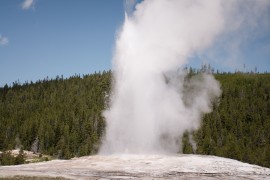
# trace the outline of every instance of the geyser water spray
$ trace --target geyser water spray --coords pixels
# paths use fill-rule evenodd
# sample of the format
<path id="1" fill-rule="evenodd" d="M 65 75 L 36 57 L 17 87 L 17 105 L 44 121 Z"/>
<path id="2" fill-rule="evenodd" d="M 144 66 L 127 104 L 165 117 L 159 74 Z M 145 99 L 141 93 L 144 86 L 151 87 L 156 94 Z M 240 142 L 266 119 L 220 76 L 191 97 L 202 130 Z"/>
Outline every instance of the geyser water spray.
<path id="1" fill-rule="evenodd" d="M 253 0 L 230 0 L 226 1 L 220 0 L 145 0 L 138 4 L 133 12 L 126 14 L 124 23 L 117 36 L 113 66 L 113 84 L 109 107 L 104 113 L 107 126 L 100 153 L 160 153 L 165 152 L 172 153 L 181 151 L 181 137 L 185 131 L 191 132 L 199 128 L 201 120 L 203 114 L 211 112 L 213 100 L 220 96 L 221 92 L 219 83 L 208 73 L 186 80 L 186 73 L 183 68 L 194 54 L 202 53 L 210 48 L 218 37 L 239 30 L 242 26 L 241 22 L 237 23 L 233 21 L 235 16 L 245 19 L 245 11 L 238 12 L 240 5 L 245 2 L 249 3 Z"/>

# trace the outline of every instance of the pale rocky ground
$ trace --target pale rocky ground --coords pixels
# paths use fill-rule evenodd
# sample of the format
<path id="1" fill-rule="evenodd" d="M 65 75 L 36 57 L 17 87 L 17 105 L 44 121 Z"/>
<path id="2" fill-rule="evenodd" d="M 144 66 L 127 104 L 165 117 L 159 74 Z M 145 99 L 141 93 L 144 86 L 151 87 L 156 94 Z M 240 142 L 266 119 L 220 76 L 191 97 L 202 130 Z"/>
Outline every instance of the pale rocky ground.
<path id="1" fill-rule="evenodd" d="M 0 177 L 25 176 L 32 176 L 61 177 L 75 179 L 131 179 L 135 178 L 142 179 L 238 179 L 270 179 L 270 169 L 233 160 L 214 156 L 192 155 L 119 155 L 103 156 L 97 155 L 95 156 L 91 156 L 76 158 L 69 160 L 54 160 L 45 162 L 35 163 L 13 166 L 0 166 Z"/>

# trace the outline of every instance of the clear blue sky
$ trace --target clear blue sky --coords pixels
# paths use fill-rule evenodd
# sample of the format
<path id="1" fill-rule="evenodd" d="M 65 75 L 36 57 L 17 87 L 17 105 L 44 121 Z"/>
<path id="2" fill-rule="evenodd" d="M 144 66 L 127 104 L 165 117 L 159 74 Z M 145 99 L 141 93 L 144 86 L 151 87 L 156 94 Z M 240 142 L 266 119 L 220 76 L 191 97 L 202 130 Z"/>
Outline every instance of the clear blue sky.
<path id="1" fill-rule="evenodd" d="M 25 0 L 0 0 L 0 87 L 5 84 L 12 85 L 12 82 L 19 80 L 22 84 L 26 81 L 34 81 L 48 77 L 53 78 L 58 75 L 62 75 L 68 77 L 75 74 L 86 74 L 110 69 L 115 37 L 115 33 L 122 23 L 124 18 L 124 0 L 34 0 L 35 3 L 22 6 Z M 241 64 L 246 64 L 247 69 L 253 69 L 257 67 L 259 71 L 270 71 L 270 31 L 267 31 L 258 38 L 241 47 L 243 51 Z M 214 67 L 228 71 L 233 71 L 237 68 L 224 64 L 214 63 Z M 190 64 L 195 67 L 199 67 L 202 64 L 195 57 Z M 33 0 L 27 0 L 29 4 Z"/>
<path id="2" fill-rule="evenodd" d="M 124 4 L 123 0 L 37 0 L 32 6 L 27 9 L 22 8 L 23 0 L 0 0 L 0 33 L 3 41 L 4 36 L 8 39 L 8 43 L 3 42 L 0 46 L 0 87 L 7 83 L 8 85 L 17 80 L 22 82 L 41 79 L 54 77 L 57 75 L 64 75 L 65 78 L 75 74 L 85 74 L 110 69 L 114 42 L 115 37 L 115 33 L 122 23 L 124 16 Z"/>

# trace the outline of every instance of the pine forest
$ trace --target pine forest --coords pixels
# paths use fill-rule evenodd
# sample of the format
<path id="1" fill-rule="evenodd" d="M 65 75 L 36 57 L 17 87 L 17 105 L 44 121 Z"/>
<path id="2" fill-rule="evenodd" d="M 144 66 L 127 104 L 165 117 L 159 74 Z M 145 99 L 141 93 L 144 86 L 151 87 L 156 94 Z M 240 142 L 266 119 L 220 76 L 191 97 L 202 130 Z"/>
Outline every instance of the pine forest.
<path id="1" fill-rule="evenodd" d="M 67 159 L 74 157 L 97 154 L 103 133 L 104 134 L 106 125 L 105 120 L 102 115 L 103 110 L 107 108 L 109 99 L 111 83 L 111 71 L 105 71 L 82 76 L 75 75 L 67 79 L 58 76 L 52 80 L 48 78 L 34 82 L 28 82 L 22 83 L 18 82 L 14 82 L 12 86 L 6 85 L 0 88 L 0 151 L 5 151 L 17 148 L 50 155 L 56 158 Z M 218 101 L 214 103 L 212 113 L 204 115 L 200 129 L 193 133 L 193 138 L 196 143 L 196 148 L 195 150 L 187 132 L 182 136 L 182 153 L 191 153 L 221 156 L 267 167 L 270 167 L 270 73 L 220 73 L 218 72 L 213 75 L 221 83 L 222 94 Z M 190 75 L 198 73 L 194 71 Z"/>

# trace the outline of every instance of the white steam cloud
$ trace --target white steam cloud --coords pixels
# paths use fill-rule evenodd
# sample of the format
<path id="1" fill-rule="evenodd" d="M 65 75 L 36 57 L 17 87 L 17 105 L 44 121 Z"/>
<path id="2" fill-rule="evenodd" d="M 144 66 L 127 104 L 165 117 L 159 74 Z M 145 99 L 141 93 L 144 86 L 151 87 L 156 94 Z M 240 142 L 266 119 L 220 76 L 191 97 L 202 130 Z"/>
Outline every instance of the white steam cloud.
<path id="1" fill-rule="evenodd" d="M 8 38 L 3 36 L 0 34 L 0 46 L 3 46 L 8 44 L 9 42 Z"/>
<path id="2" fill-rule="evenodd" d="M 34 6 L 35 0 L 24 0 L 24 1 L 21 6 L 22 8 L 22 9 L 26 10 Z"/>
<path id="3" fill-rule="evenodd" d="M 126 15 L 124 24 L 117 38 L 115 54 L 113 61 L 113 73 L 114 83 L 112 89 L 110 107 L 103 113 L 106 119 L 107 125 L 106 131 L 100 153 L 142 153 L 177 152 L 181 151 L 181 137 L 185 131 L 191 132 L 199 128 L 201 120 L 203 114 L 211 112 L 213 102 L 221 93 L 219 84 L 212 75 L 206 74 L 196 76 L 190 79 L 186 78 L 186 72 L 182 70 L 189 58 L 196 53 L 201 53 L 212 47 L 217 38 L 230 31 L 235 31 L 242 28 L 242 22 L 234 22 L 234 16 L 241 5 L 241 0 L 163 0 L 146 0 L 136 5 L 135 11 Z M 236 15 L 240 19 L 246 15 L 247 11 L 242 11 Z M 256 2 L 270 4 L 263 0 Z M 255 1 L 247 0 L 245 2 L 254 2 L 252 4 L 256 4 Z"/>
<path id="4" fill-rule="evenodd" d="M 237 69 L 241 69 L 246 60 L 244 59 L 247 55 L 243 54 L 244 48 L 247 44 L 257 43 L 258 39 L 263 39 L 270 34 L 270 0 L 230 0 L 222 3 L 224 3 L 225 26 L 226 28 L 221 36 L 216 40 L 218 41 L 214 44 L 214 48 L 200 54 L 210 62 L 221 64 L 226 67 Z M 266 43 L 265 45 L 260 45 L 262 50 L 267 48 L 270 44 Z"/>

